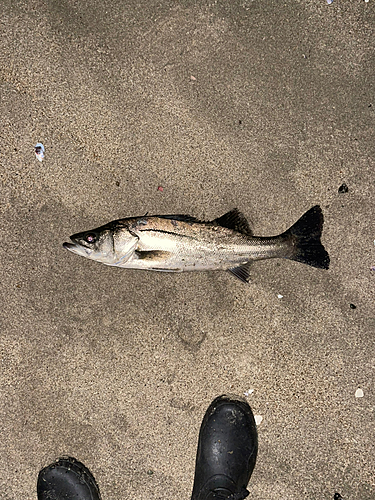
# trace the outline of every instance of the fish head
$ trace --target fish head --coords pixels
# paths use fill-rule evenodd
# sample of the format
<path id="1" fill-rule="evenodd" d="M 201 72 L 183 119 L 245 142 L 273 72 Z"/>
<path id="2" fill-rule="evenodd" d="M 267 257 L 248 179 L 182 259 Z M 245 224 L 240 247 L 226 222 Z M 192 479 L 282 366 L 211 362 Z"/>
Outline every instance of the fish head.
<path id="1" fill-rule="evenodd" d="M 75 254 L 97 261 L 107 264 L 110 264 L 114 259 L 113 233 L 108 229 L 97 228 L 98 229 L 77 233 L 70 236 L 71 242 L 63 244 L 63 247 Z"/>
<path id="2" fill-rule="evenodd" d="M 93 230 L 74 234 L 70 238 L 71 242 L 63 244 L 63 247 L 75 254 L 109 265 L 115 266 L 127 260 L 131 256 L 135 249 L 138 239 L 137 237 L 125 228 L 115 228 L 110 225 L 106 225 Z"/>

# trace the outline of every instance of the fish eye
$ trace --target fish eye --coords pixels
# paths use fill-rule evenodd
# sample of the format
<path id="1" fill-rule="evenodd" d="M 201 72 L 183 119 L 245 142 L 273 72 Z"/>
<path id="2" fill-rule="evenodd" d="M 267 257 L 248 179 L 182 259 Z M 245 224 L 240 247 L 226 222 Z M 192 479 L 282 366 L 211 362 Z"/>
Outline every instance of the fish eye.
<path id="1" fill-rule="evenodd" d="M 85 235 L 85 241 L 88 243 L 94 243 L 96 240 L 96 235 L 93 233 L 89 233 Z"/>

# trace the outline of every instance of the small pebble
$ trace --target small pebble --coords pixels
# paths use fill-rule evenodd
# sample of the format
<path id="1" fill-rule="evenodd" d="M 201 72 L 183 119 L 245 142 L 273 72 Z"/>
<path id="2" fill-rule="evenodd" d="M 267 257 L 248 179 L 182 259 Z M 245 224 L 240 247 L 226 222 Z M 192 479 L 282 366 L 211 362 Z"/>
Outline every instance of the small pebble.
<path id="1" fill-rule="evenodd" d="M 284 298 L 283 297 L 283 295 L 279 294 L 276 296 L 280 299 Z"/>
<path id="2" fill-rule="evenodd" d="M 41 163 L 43 161 L 45 149 L 42 143 L 37 143 L 34 148 L 36 157 Z"/>
<path id="3" fill-rule="evenodd" d="M 334 495 L 334 500 L 343 500 L 342 496 L 341 495 L 341 494 L 336 492 Z"/>
<path id="4" fill-rule="evenodd" d="M 350 303 L 350 308 L 354 310 L 355 308 L 356 310 L 356 306 L 354 304 Z"/>
<path id="5" fill-rule="evenodd" d="M 333 0 L 327 0 L 327 4 L 332 4 L 333 2 Z"/>
<path id="6" fill-rule="evenodd" d="M 261 421 L 262 423 L 263 417 L 259 415 L 255 415 L 254 418 L 255 418 L 255 422 L 257 426 L 260 425 Z"/>
<path id="7" fill-rule="evenodd" d="M 152 470 L 148 470 L 147 473 L 149 476 L 153 475 L 154 471 Z"/>
<path id="8" fill-rule="evenodd" d="M 161 192 L 163 192 L 164 188 L 162 186 L 158 186 L 157 190 Z"/>
<path id="9" fill-rule="evenodd" d="M 358 398 L 362 398 L 364 395 L 363 390 L 359 388 L 358 388 L 355 393 L 355 397 Z"/>
<path id="10" fill-rule="evenodd" d="M 253 393 L 254 391 L 254 389 L 248 389 L 250 390 L 246 390 L 244 393 L 245 396 L 247 397 Z"/>
<path id="11" fill-rule="evenodd" d="M 338 192 L 342 194 L 343 193 L 347 193 L 348 191 L 348 186 L 344 183 L 339 187 Z"/>
<path id="12" fill-rule="evenodd" d="M 371 271 L 375 271 L 375 266 L 371 266 L 370 269 Z"/>
<path id="13" fill-rule="evenodd" d="M 196 76 L 195 78 L 192 74 L 190 77 L 191 81 L 196 81 Z"/>

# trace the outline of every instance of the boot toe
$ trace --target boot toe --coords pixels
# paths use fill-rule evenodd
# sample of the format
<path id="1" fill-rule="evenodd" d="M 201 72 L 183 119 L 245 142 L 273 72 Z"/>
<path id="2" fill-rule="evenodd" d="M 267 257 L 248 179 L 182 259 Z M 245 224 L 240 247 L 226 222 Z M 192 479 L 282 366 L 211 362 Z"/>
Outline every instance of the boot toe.
<path id="1" fill-rule="evenodd" d="M 43 469 L 39 473 L 37 486 L 38 500 L 100 500 L 100 495 L 98 486 L 91 472 L 80 462 L 70 457 L 58 459 L 58 461 Z"/>
<path id="2" fill-rule="evenodd" d="M 250 407 L 244 399 L 236 396 L 224 395 L 215 399 L 209 407 L 202 422 L 198 444 L 194 485 L 192 499 L 195 500 L 208 499 L 213 492 L 222 489 L 228 490 L 231 495 L 243 491 L 246 487 L 255 465 L 258 445 L 255 420 Z"/>

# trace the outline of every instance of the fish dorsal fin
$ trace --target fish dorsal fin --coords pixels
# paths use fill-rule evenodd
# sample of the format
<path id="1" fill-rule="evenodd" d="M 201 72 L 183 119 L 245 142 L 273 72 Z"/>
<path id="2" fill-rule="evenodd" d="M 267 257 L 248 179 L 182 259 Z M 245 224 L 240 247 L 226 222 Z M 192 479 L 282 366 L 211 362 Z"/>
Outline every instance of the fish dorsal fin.
<path id="1" fill-rule="evenodd" d="M 194 217 L 188 215 L 179 214 L 175 215 L 160 215 L 156 217 L 174 220 L 192 223 L 201 223 L 202 221 Z"/>
<path id="2" fill-rule="evenodd" d="M 240 280 L 245 283 L 248 283 L 250 279 L 250 271 L 251 261 L 250 261 L 238 267 L 227 269 L 231 273 Z"/>
<path id="3" fill-rule="evenodd" d="M 216 224 L 242 233 L 251 236 L 253 235 L 253 233 L 246 218 L 239 210 L 235 208 L 222 216 L 212 221 L 212 222 Z"/>

